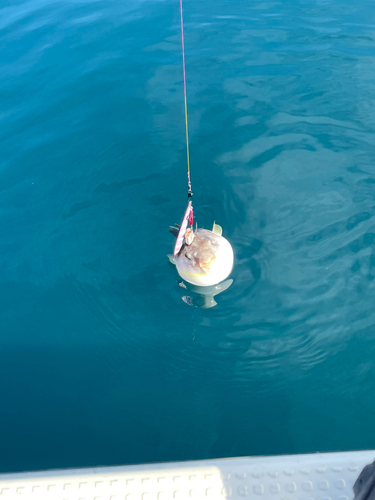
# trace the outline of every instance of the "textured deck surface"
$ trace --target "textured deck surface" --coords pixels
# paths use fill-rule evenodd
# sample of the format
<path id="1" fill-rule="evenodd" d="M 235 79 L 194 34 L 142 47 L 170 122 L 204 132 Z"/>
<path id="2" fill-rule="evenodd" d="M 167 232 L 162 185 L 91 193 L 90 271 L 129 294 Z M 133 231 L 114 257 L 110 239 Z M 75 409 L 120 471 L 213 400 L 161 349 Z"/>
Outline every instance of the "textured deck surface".
<path id="1" fill-rule="evenodd" d="M 147 465 L 64 470 L 0 475 L 0 499 L 23 498 L 46 500 L 153 500 L 221 499 L 226 498 L 235 499 L 256 498 L 267 500 L 351 500 L 353 496 L 352 487 L 362 468 L 375 459 L 375 451 L 354 452 L 230 459 Z"/>

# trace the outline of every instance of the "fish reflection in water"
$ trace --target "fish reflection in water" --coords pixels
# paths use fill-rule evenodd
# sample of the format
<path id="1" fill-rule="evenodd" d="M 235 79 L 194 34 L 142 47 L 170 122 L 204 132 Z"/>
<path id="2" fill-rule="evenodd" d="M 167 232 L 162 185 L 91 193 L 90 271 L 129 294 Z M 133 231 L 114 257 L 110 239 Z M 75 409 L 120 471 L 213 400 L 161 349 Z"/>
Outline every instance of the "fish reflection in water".
<path id="1" fill-rule="evenodd" d="M 192 293 L 189 295 L 185 295 L 181 298 L 185 303 L 191 306 L 205 309 L 215 307 L 217 304 L 214 297 L 225 291 L 232 285 L 234 279 L 228 279 L 218 284 L 211 286 L 200 286 L 194 285 L 183 280 L 179 281 L 179 286 Z"/>

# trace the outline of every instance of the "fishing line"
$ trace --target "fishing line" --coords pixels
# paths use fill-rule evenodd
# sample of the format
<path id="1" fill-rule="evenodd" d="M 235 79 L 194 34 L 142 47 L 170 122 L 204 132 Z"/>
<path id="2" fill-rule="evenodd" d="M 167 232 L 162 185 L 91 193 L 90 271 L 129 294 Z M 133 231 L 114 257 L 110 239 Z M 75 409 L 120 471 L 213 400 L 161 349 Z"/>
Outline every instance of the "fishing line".
<path id="1" fill-rule="evenodd" d="M 185 213 L 177 238 L 174 250 L 175 257 L 179 252 L 184 242 L 185 233 L 188 225 L 193 226 L 194 219 L 194 215 L 192 202 L 192 198 L 193 194 L 191 190 L 190 169 L 189 146 L 188 120 L 187 103 L 186 79 L 185 60 L 184 40 L 183 21 L 183 15 L 182 0 L 180 0 L 181 33 L 182 49 L 183 74 L 184 88 L 185 119 L 186 136 L 187 158 L 187 166 L 188 188 L 188 206 Z"/>
<path id="2" fill-rule="evenodd" d="M 187 100 L 186 79 L 185 58 L 184 41 L 183 18 L 183 11 L 182 0 L 180 0 L 180 7 L 181 29 L 182 52 L 183 68 L 184 92 L 185 117 L 186 138 L 187 154 L 187 166 L 188 188 L 188 199 L 192 198 L 193 194 L 191 190 L 190 169 L 189 146 L 188 120 Z M 192 225 L 192 221 L 190 224 Z"/>

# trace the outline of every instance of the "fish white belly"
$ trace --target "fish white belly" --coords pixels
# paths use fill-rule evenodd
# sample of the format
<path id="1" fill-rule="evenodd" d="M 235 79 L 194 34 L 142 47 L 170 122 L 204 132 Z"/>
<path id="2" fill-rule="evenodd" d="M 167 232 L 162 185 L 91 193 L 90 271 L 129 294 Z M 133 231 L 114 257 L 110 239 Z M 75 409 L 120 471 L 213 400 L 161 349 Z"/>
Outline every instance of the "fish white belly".
<path id="1" fill-rule="evenodd" d="M 233 250 L 229 242 L 224 237 L 213 234 L 211 231 L 203 230 L 198 230 L 198 232 L 210 233 L 210 238 L 214 240 L 215 244 L 214 249 L 214 259 L 207 265 L 199 265 L 199 251 L 194 253 L 191 258 L 186 257 L 186 253 L 183 248 L 181 253 L 176 260 L 176 264 L 177 270 L 182 279 L 192 284 L 200 286 L 211 286 L 219 283 L 227 278 L 231 272 L 233 267 L 234 257 Z"/>

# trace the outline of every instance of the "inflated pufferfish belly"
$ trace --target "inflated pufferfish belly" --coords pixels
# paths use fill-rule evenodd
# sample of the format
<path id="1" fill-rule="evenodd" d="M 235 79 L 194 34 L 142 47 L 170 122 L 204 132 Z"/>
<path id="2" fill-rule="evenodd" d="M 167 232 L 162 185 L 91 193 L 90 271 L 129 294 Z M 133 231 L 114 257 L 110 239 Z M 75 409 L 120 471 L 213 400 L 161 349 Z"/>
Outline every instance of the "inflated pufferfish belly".
<path id="1" fill-rule="evenodd" d="M 190 283 L 201 286 L 211 286 L 224 280 L 231 272 L 233 265 L 233 251 L 229 242 L 221 236 L 205 229 L 199 229 L 194 232 L 194 237 L 190 245 L 185 242 L 177 256 L 175 256 L 175 261 L 178 273 L 185 280 Z"/>

